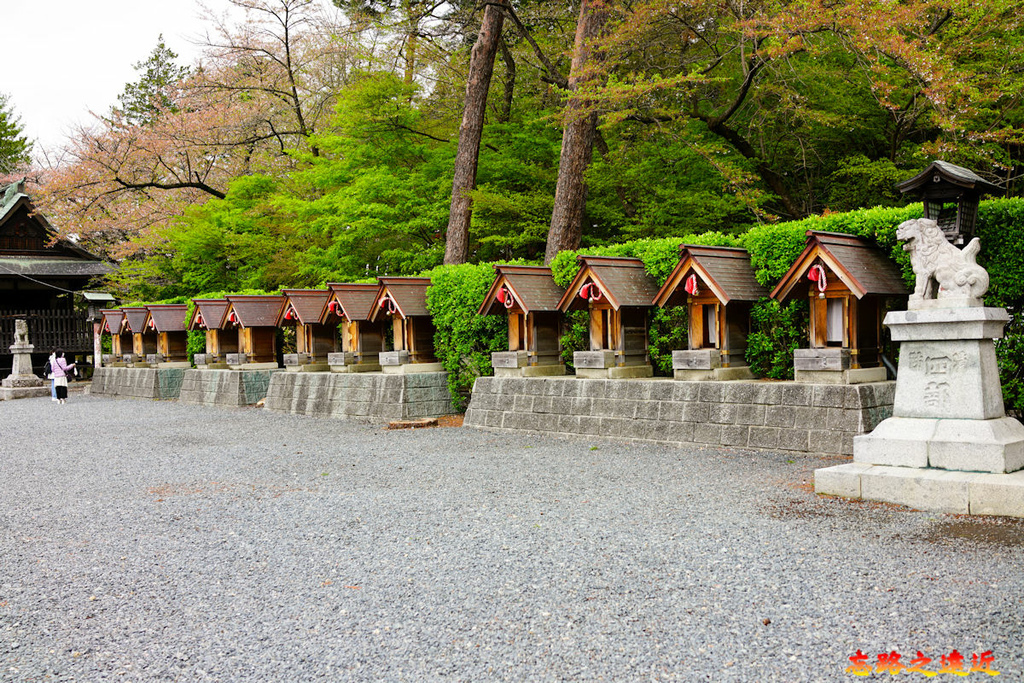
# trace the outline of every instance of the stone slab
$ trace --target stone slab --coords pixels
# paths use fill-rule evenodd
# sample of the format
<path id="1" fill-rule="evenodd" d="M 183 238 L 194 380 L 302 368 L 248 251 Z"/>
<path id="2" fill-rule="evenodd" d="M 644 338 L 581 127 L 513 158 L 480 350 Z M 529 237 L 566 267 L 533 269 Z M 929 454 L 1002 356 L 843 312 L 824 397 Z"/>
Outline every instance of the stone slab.
<path id="1" fill-rule="evenodd" d="M 672 351 L 672 364 L 673 370 L 705 370 L 709 371 L 713 369 L 721 366 L 721 353 L 716 349 L 696 349 L 694 350 L 676 350 Z"/>
<path id="2" fill-rule="evenodd" d="M 285 371 L 274 368 L 262 370 L 188 370 L 184 372 L 179 398 L 183 404 L 235 407 L 254 405 L 266 397 L 271 377 Z M 290 376 L 307 376 L 299 372 Z"/>
<path id="3" fill-rule="evenodd" d="M 156 400 L 169 400 L 178 399 L 185 374 L 188 370 L 184 368 L 99 367 L 94 369 L 90 394 L 124 398 L 134 398 Z"/>
<path id="4" fill-rule="evenodd" d="M 815 470 L 815 493 L 904 505 L 921 510 L 962 514 L 1024 517 L 1024 471 L 1007 474 L 995 474 L 956 472 L 926 468 L 910 468 L 866 465 L 859 462 Z"/>
<path id="5" fill-rule="evenodd" d="M 504 431 L 549 431 L 553 433 L 599 436 L 620 440 L 686 444 L 699 443 L 794 451 L 851 455 L 853 451 L 853 438 L 858 430 L 873 427 L 891 407 L 884 404 L 885 399 L 892 396 L 891 382 L 874 385 L 852 386 L 824 386 L 765 381 L 731 382 L 681 382 L 663 378 L 619 380 L 611 379 L 483 377 L 476 380 L 464 424 L 471 427 L 500 428 Z M 826 426 L 830 422 L 837 427 L 829 431 Z"/>
<path id="6" fill-rule="evenodd" d="M 993 420 L 968 420 L 891 417 L 880 424 L 869 434 L 856 437 L 854 441 L 854 461 L 863 463 L 915 468 L 927 468 L 974 472 L 1006 473 L 1024 469 L 1024 425 L 1011 418 L 1001 418 Z"/>
<path id="7" fill-rule="evenodd" d="M 268 387 L 264 407 L 267 411 L 344 419 L 379 420 L 403 420 L 436 417 L 454 412 L 447 384 L 447 373 L 441 372 L 425 374 L 345 373 L 292 373 L 280 372 L 273 376 Z M 479 410 L 480 418 L 485 420 L 488 410 Z"/>
<path id="8" fill-rule="evenodd" d="M 28 387 L 0 387 L 0 400 L 15 400 L 25 398 L 30 398 L 41 397 L 50 395 L 50 387 L 45 385 L 44 386 Z"/>
<path id="9" fill-rule="evenodd" d="M 406 375 L 421 374 L 432 374 L 445 372 L 443 365 L 438 361 L 433 363 L 409 363 L 397 365 L 386 365 L 382 364 L 381 369 L 384 374 L 402 374 Z"/>
<path id="10" fill-rule="evenodd" d="M 891 311 L 886 314 L 883 325 L 888 326 L 893 342 L 951 340 L 989 340 L 1002 338 L 1005 325 L 1010 319 L 1006 309 L 989 307 L 958 307 L 900 311 Z"/>

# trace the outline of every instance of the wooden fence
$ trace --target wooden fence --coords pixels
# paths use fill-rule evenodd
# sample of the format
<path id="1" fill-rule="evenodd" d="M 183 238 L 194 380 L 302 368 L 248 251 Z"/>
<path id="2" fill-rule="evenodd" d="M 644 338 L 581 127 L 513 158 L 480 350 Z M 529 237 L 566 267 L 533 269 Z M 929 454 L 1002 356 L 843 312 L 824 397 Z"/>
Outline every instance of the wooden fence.
<path id="1" fill-rule="evenodd" d="M 14 343 L 14 327 L 16 319 L 25 319 L 28 325 L 30 343 L 34 345 L 36 353 L 48 353 L 57 348 L 61 348 L 70 353 L 93 353 L 93 324 L 87 320 L 86 314 L 67 310 L 37 310 L 33 311 L 0 311 L 0 355 L 10 355 L 9 347 Z"/>

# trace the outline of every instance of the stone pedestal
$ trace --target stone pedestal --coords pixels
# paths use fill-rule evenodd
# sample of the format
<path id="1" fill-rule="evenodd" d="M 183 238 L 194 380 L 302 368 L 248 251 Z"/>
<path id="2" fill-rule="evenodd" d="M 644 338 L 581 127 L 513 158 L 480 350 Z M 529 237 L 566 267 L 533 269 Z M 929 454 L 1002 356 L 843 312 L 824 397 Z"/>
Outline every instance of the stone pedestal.
<path id="1" fill-rule="evenodd" d="M 379 361 L 382 372 L 386 374 L 416 374 L 444 372 L 443 366 L 440 362 L 414 363 L 410 361 L 411 355 L 409 351 L 394 351 L 380 352 Z"/>
<path id="2" fill-rule="evenodd" d="M 336 373 L 354 373 L 377 372 L 381 372 L 381 366 L 378 358 L 375 362 L 366 360 L 366 358 L 354 352 L 338 352 L 328 354 L 327 360 L 329 371 Z"/>
<path id="3" fill-rule="evenodd" d="M 525 351 L 507 351 L 505 352 L 492 352 L 491 357 L 492 366 L 496 377 L 524 377 L 561 376 L 566 374 L 566 367 L 555 354 L 531 358 L 532 353 Z"/>
<path id="4" fill-rule="evenodd" d="M 675 379 L 686 381 L 716 381 L 751 380 L 755 377 L 747 365 L 731 365 L 727 367 L 721 367 L 721 351 L 711 348 L 709 349 L 683 350 L 676 350 L 672 352 L 672 359 L 673 375 Z"/>
<path id="5" fill-rule="evenodd" d="M 307 353 L 283 354 L 283 363 L 286 371 L 293 372 L 325 372 L 331 370 L 326 360 L 319 360 Z"/>
<path id="6" fill-rule="evenodd" d="M 653 376 L 653 368 L 649 363 L 625 364 L 619 365 L 617 352 L 610 350 L 601 350 L 597 351 L 576 351 L 573 355 L 573 363 L 576 369 L 576 377 L 584 379 L 611 379 L 648 378 Z"/>
<path id="7" fill-rule="evenodd" d="M 815 475 L 816 492 L 903 504 L 923 509 L 978 514 L 997 514 L 980 510 L 1000 510 L 999 514 L 1024 515 L 1024 505 L 1016 506 L 994 499 L 1002 489 L 1015 500 L 1020 500 L 1021 477 L 1008 474 L 1024 468 L 1024 424 L 1005 416 L 993 340 L 1002 337 L 1004 324 L 1010 319 L 1005 310 L 975 306 L 942 309 L 932 303 L 912 310 L 888 313 L 885 320 L 894 340 L 902 343 L 892 417 L 880 423 L 874 431 L 854 439 L 854 464 L 818 470 Z M 980 473 L 988 473 L 983 487 L 973 486 Z M 971 492 L 984 490 L 984 500 Z"/>
<path id="8" fill-rule="evenodd" d="M 31 354 L 34 350 L 34 345 L 27 343 L 27 327 L 24 321 L 16 320 L 16 343 L 9 347 L 13 357 L 11 374 L 0 382 L 0 400 L 8 400 L 48 395 L 50 391 L 47 382 L 35 375 L 32 366 Z"/>
<path id="9" fill-rule="evenodd" d="M 888 378 L 885 367 L 869 368 L 852 368 L 852 355 L 850 349 L 838 348 L 815 348 L 811 349 L 794 349 L 794 380 L 814 384 L 855 384 L 881 382 Z"/>

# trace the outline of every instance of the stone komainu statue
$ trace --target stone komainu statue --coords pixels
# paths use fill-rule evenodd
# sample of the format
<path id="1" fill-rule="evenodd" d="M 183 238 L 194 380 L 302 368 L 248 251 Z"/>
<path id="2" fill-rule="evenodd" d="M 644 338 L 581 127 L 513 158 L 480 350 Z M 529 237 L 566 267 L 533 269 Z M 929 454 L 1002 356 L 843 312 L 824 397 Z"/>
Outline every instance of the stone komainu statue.
<path id="1" fill-rule="evenodd" d="M 16 319 L 14 325 L 14 346 L 28 346 L 29 342 L 28 327 L 27 322 L 23 319 Z"/>
<path id="2" fill-rule="evenodd" d="M 988 272 L 976 263 L 976 256 L 980 249 L 980 240 L 976 237 L 961 251 L 947 241 L 942 231 L 934 220 L 922 218 L 905 221 L 897 229 L 896 238 L 905 242 L 903 249 L 910 252 L 911 264 L 916 277 L 914 292 L 910 296 L 911 300 L 955 298 L 969 298 L 980 299 L 987 291 L 989 284 Z"/>

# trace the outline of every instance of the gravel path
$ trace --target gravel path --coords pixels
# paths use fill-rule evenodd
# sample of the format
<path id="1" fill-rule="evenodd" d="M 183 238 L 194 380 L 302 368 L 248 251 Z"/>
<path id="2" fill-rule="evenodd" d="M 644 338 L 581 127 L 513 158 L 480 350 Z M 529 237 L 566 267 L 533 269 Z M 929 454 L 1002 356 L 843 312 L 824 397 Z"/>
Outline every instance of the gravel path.
<path id="1" fill-rule="evenodd" d="M 44 399 L 0 402 L 0 681 L 828 681 L 863 680 L 845 672 L 852 654 L 898 651 L 907 665 L 919 650 L 939 663 L 940 654 L 992 651 L 1003 681 L 1023 680 L 1024 524 L 1011 520 L 966 518 L 815 497 L 810 487 L 812 469 L 837 462 L 811 456 L 720 449 L 674 448 L 493 434 L 462 428 L 397 431 L 340 421 L 155 402 L 75 396 L 63 407 Z M 895 680 L 925 680 L 906 672 Z"/>

